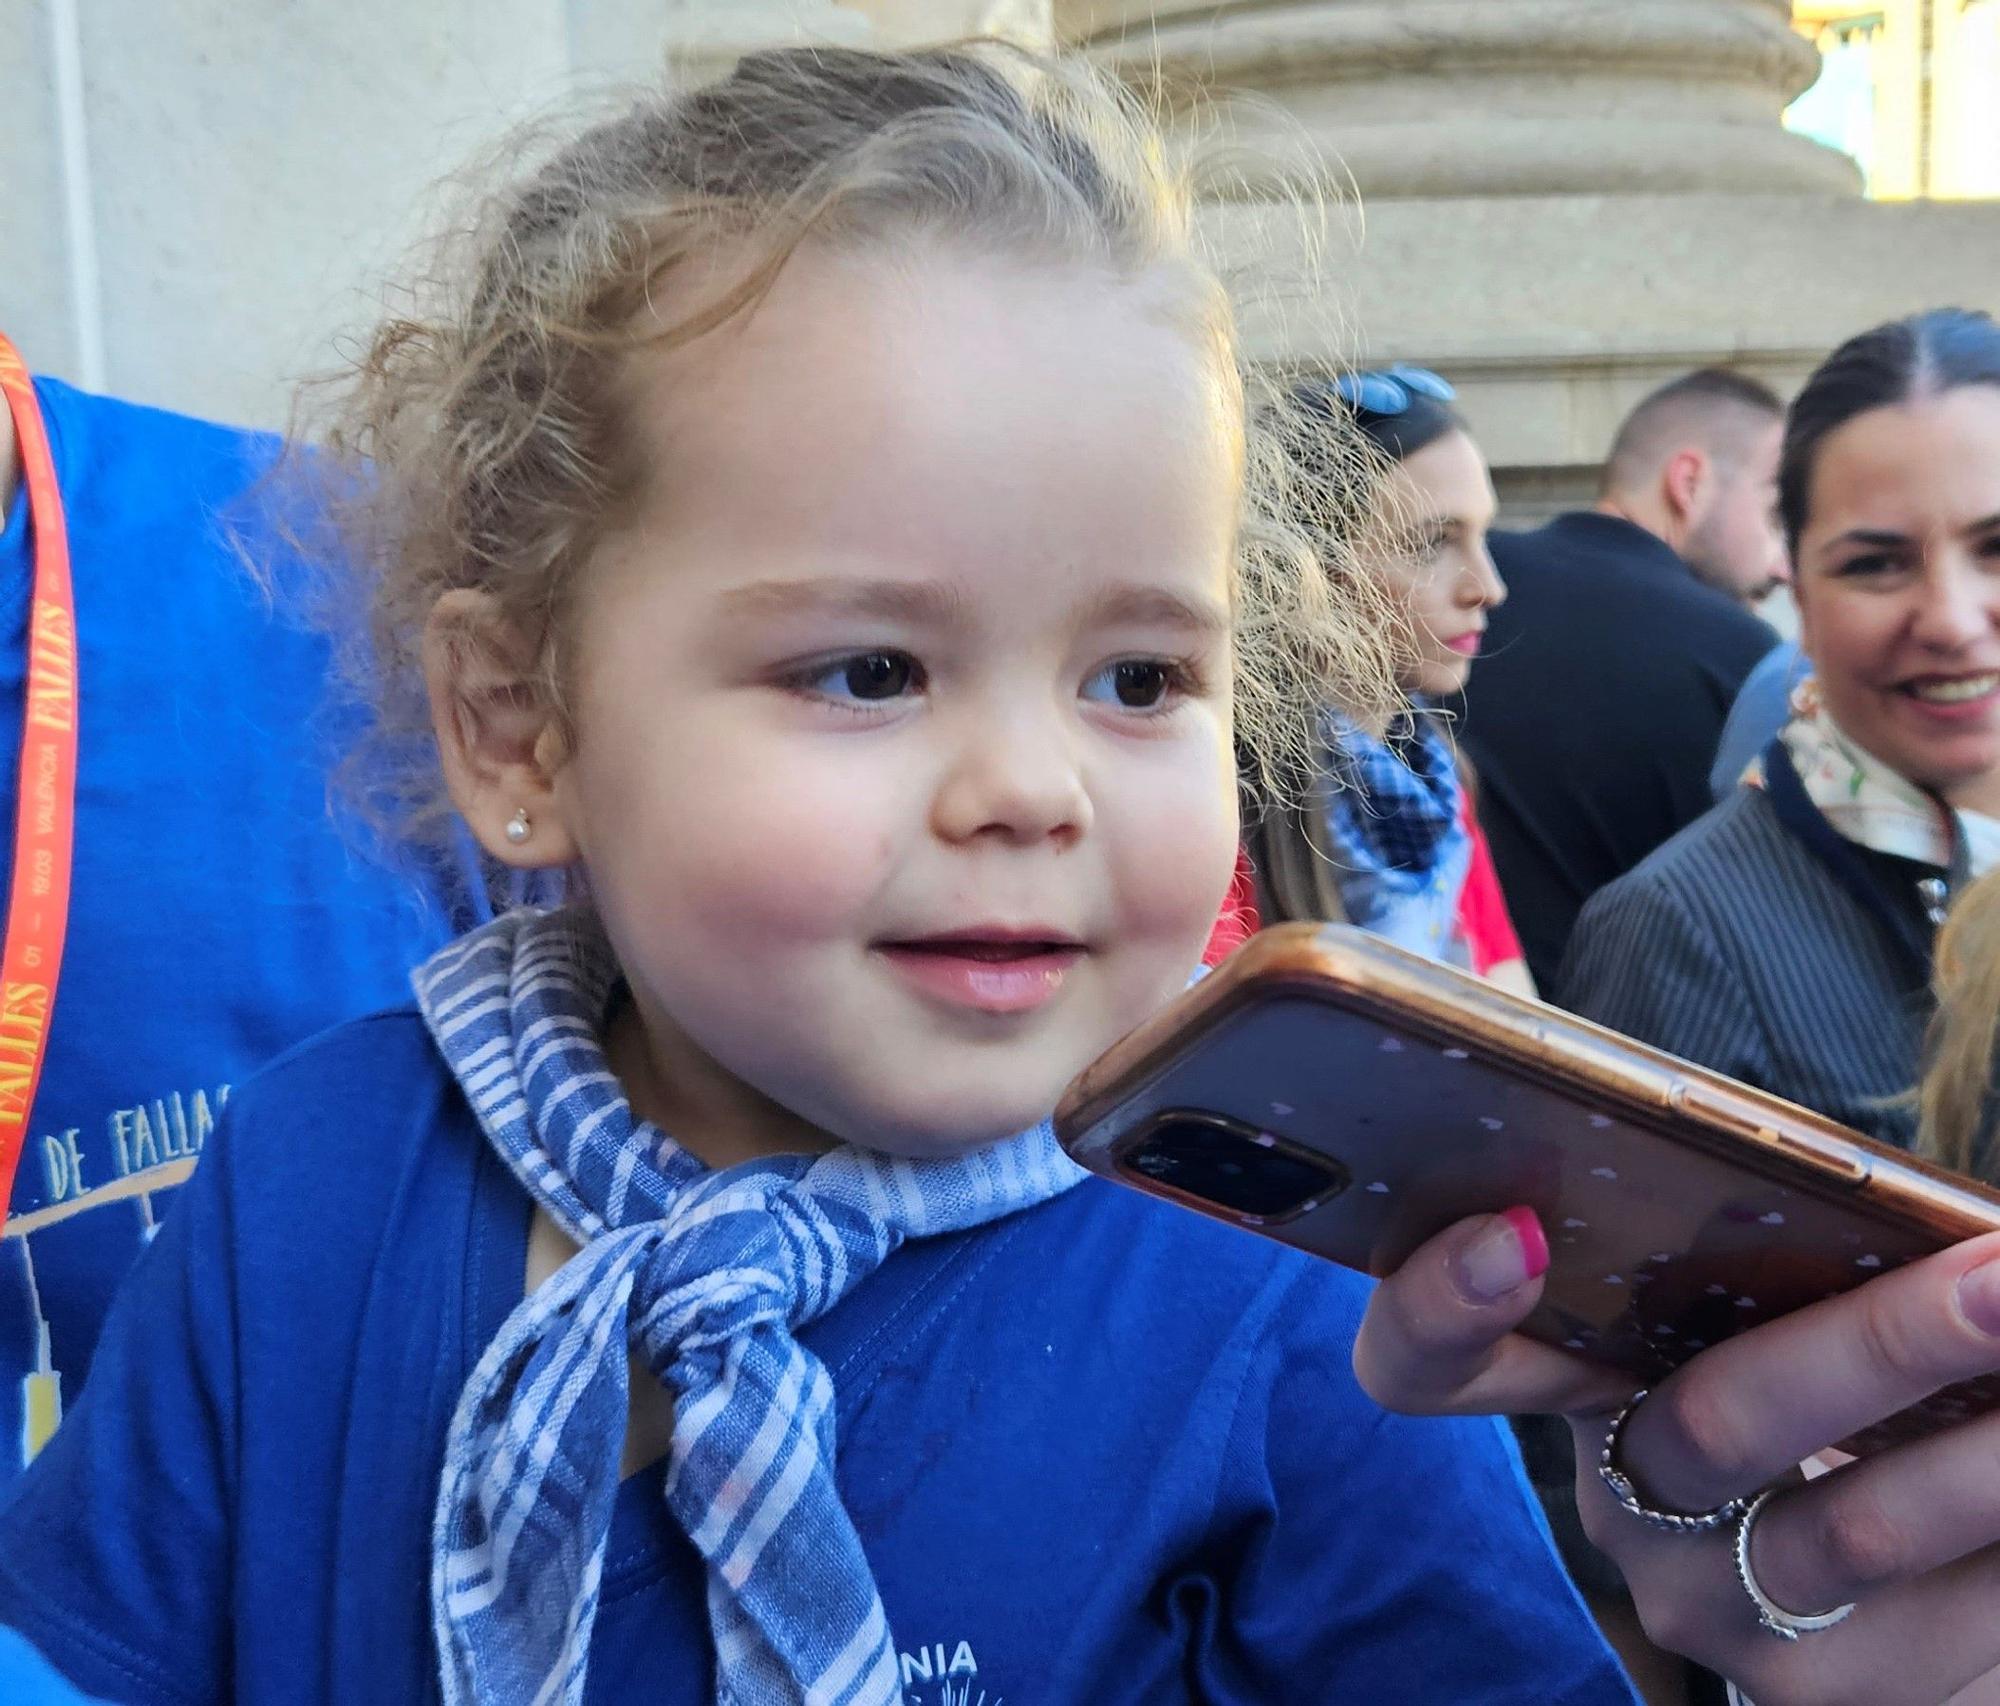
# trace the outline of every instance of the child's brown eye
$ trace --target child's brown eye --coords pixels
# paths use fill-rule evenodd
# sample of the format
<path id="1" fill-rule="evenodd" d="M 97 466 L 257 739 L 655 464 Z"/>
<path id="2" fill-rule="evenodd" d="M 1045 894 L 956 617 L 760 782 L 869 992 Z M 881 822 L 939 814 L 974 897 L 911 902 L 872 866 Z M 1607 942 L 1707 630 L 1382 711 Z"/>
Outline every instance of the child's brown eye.
<path id="1" fill-rule="evenodd" d="M 1120 702 L 1134 708 L 1143 708 L 1156 704 L 1164 696 L 1167 686 L 1167 674 L 1164 666 L 1149 662 L 1123 663 L 1117 667 L 1117 691 Z"/>
<path id="2" fill-rule="evenodd" d="M 925 691 L 924 671 L 919 661 L 905 653 L 888 649 L 835 655 L 787 674 L 783 684 L 816 700 L 855 710 L 864 705 L 879 705 Z"/>
<path id="3" fill-rule="evenodd" d="M 913 676 L 911 660 L 901 654 L 886 652 L 870 652 L 847 659 L 842 667 L 843 685 L 852 697 L 862 700 L 883 700 L 897 697 L 909 689 Z"/>
<path id="4" fill-rule="evenodd" d="M 1123 708 L 1145 710 L 1158 708 L 1166 698 L 1173 684 L 1172 666 L 1158 660 L 1132 659 L 1107 666 L 1085 684 L 1084 697 L 1102 701 L 1113 700 Z"/>

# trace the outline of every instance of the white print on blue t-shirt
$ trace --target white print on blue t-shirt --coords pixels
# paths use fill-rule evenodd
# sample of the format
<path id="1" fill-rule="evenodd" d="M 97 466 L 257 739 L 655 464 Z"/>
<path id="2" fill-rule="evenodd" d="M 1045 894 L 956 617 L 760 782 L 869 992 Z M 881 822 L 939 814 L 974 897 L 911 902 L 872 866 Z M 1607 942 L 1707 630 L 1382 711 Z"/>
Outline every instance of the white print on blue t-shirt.
<path id="1" fill-rule="evenodd" d="M 183 1183 L 227 1100 L 230 1088 L 226 1083 L 213 1090 L 174 1091 L 132 1107 L 116 1109 L 105 1119 L 106 1143 L 95 1154 L 83 1151 L 79 1127 L 41 1138 L 38 1146 L 43 1172 L 42 1210 L 26 1219 L 46 1224 L 107 1201 L 107 1190 L 126 1197 Z"/>
<path id="2" fill-rule="evenodd" d="M 17 1353 L 0 1360 L 23 1369 L 4 1396 L 9 1424 L 0 1436 L 0 1468 L 26 1468 L 61 1422 L 65 1399 L 61 1369 L 56 1366 L 47 1299 L 36 1268 L 37 1247 L 89 1215 L 95 1245 L 126 1241 L 134 1257 L 158 1230 L 158 1196 L 186 1182 L 232 1088 L 226 1082 L 210 1089 L 174 1090 L 103 1116 L 88 1141 L 81 1126 L 38 1136 L 23 1159 L 22 1173 L 39 1168 L 39 1189 L 15 1195 L 35 1205 L 8 1217 L 0 1232 L 0 1279 L 18 1277 L 18 1285 L 0 1284 L 0 1349 L 18 1344 Z"/>
<path id="3" fill-rule="evenodd" d="M 970 1642 L 962 1640 L 952 1643 L 939 1642 L 899 1651 L 898 1657 L 903 1693 L 903 1706 L 1005 1706 L 1000 1696 L 973 1685 L 979 1668 Z"/>

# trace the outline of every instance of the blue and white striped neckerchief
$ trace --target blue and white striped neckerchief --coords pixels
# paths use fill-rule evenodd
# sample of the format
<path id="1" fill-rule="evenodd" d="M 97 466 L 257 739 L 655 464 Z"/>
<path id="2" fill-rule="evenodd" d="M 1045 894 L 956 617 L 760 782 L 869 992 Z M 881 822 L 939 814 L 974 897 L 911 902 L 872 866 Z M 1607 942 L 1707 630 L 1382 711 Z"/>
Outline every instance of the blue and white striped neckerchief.
<path id="1" fill-rule="evenodd" d="M 433 1536 L 432 1609 L 445 1706 L 580 1706 L 627 1420 L 629 1351 L 673 1396 L 674 1421 L 664 1487 L 666 1505 L 705 1560 L 718 1702 L 872 1706 L 900 1700 L 894 1646 L 870 1567 L 834 1484 L 834 1407 L 830 1376 L 794 1331 L 831 1309 L 905 1240 L 976 1226 L 1053 1197 L 1083 1177 L 1044 1127 L 953 1160 L 909 1161 L 850 1147 L 712 1171 L 632 1111 L 604 1056 L 601 1032 L 619 975 L 609 948 L 586 913 L 512 911 L 440 952 L 413 977 L 425 1020 L 494 1149 L 582 1251 L 513 1311 L 467 1381 L 450 1428 Z"/>
<path id="2" fill-rule="evenodd" d="M 1331 768 L 1338 784 L 1327 795 L 1327 828 L 1336 881 L 1349 922 L 1434 960 L 1457 961 L 1466 956 L 1457 936 L 1458 906 L 1472 860 L 1472 839 L 1464 821 L 1464 794 L 1452 751 L 1435 714 L 1420 707 L 1403 717 L 1389 741 L 1370 735 L 1344 719 L 1330 720 Z"/>

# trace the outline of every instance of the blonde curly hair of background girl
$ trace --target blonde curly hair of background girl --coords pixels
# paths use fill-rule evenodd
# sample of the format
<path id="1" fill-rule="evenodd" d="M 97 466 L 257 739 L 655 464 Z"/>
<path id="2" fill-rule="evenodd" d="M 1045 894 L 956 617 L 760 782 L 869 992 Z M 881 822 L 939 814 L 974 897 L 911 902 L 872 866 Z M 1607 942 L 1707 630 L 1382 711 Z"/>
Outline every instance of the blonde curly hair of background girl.
<path id="1" fill-rule="evenodd" d="M 1938 939 L 1935 955 L 1935 985 L 1939 1006 L 1930 1037 L 1929 1064 L 1918 1090 L 1919 1120 L 1918 1152 L 1927 1158 L 1990 1183 L 2000 1183 L 2000 1158 L 1995 1154 L 1992 1116 L 1996 1045 L 2000 1045 L 2000 870 L 1974 882 L 1956 902 Z"/>
<path id="2" fill-rule="evenodd" d="M 1345 544 L 1379 469 L 1361 440 L 1329 447 L 1323 420 L 1310 427 L 1315 473 L 1295 454 L 1306 442 L 1284 412 L 1282 379 L 1241 359 L 1235 308 L 1193 218 L 1200 149 L 1179 162 L 1138 96 L 1086 65 L 976 44 L 907 54 L 798 49 L 752 53 L 721 81 L 686 92 L 655 92 L 555 148 L 478 206 L 408 293 L 413 310 L 383 322 L 338 388 L 320 467 L 339 475 L 336 519 L 367 608 L 344 670 L 374 704 L 374 735 L 347 775 L 373 814 L 415 837 L 449 822 L 418 654 L 427 614 L 449 590 L 478 588 L 534 648 L 537 678 L 560 727 L 571 662 L 564 648 L 578 577 L 641 477 L 619 409 L 619 365 L 635 350 L 677 348 L 753 309 L 800 244 L 875 250 L 918 237 L 988 249 L 999 257 L 1135 272 L 1180 269 L 1202 305 L 1190 339 L 1241 377 L 1246 472 L 1234 573 L 1235 715 L 1247 771 L 1264 798 L 1285 796 L 1316 757 L 1322 706 L 1379 717 L 1392 700 L 1393 623 Z"/>

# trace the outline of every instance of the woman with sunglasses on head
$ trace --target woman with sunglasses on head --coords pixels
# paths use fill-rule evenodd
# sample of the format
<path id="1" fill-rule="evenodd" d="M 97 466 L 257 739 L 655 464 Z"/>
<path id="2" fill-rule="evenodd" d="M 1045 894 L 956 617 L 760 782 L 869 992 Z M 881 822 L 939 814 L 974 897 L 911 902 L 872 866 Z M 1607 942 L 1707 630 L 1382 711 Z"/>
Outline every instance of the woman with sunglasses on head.
<path id="1" fill-rule="evenodd" d="M 1357 434 L 1367 442 L 1366 514 L 1344 519 L 1365 545 L 1361 556 L 1375 574 L 1401 655 L 1398 679 L 1411 707 L 1394 725 L 1373 730 L 1331 717 L 1325 771 L 1303 812 L 1252 811 L 1248 850 L 1210 957 L 1238 944 L 1260 920 L 1303 917 L 1342 918 L 1428 957 L 1459 964 L 1525 994 L 1534 992 L 1453 745 L 1433 702 L 1461 690 L 1484 635 L 1488 611 L 1507 596 L 1485 545 L 1497 506 L 1487 463 L 1454 408 L 1451 384 L 1427 369 L 1400 364 L 1386 369 L 1303 381 L 1292 390 L 1301 420 L 1323 422 L 1324 437 L 1292 447 L 1311 484 L 1325 486 L 1335 512 L 1352 505 L 1353 473 L 1341 453 Z"/>
<path id="2" fill-rule="evenodd" d="M 1331 917 L 1355 923 L 1416 952 L 1462 966 L 1521 994 L 1536 993 L 1443 715 L 1433 706 L 1463 689 L 1493 608 L 1507 596 L 1485 542 L 1497 505 L 1487 463 L 1455 409 L 1451 384 L 1428 369 L 1402 366 L 1301 382 L 1291 390 L 1298 417 L 1324 430 L 1291 450 L 1338 527 L 1365 544 L 1355 555 L 1372 570 L 1402 661 L 1397 675 L 1409 707 L 1396 725 L 1376 731 L 1330 716 L 1325 768 L 1296 809 L 1249 808 L 1246 852 L 1209 958 L 1234 946 L 1263 920 Z M 1660 1682 L 1677 1668 L 1645 1642 L 1615 1569 L 1584 1537 L 1575 1508 L 1567 1430 L 1557 1418 L 1522 1416 L 1514 1426 L 1533 1481 L 1576 1585 L 1625 1663 L 1655 1699 L 1675 1698 Z M 1361 467 L 1342 454 L 1357 432 L 1365 442 Z"/>

